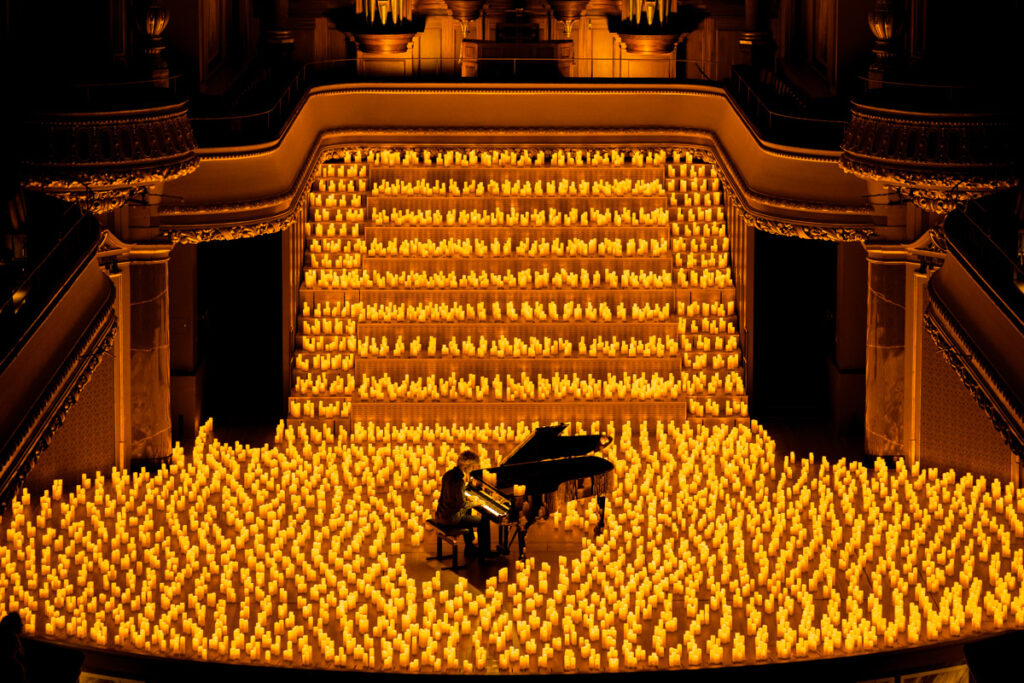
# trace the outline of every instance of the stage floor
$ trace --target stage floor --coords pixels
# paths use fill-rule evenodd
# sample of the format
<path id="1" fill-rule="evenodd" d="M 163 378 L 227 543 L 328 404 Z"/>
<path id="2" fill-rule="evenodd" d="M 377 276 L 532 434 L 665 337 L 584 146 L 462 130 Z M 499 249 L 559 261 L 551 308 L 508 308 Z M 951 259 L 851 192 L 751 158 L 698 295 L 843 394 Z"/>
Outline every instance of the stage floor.
<path id="1" fill-rule="evenodd" d="M 28 633 L 73 645 L 228 663 L 395 672 L 601 672 L 786 662 L 895 650 L 1024 626 L 1024 499 L 1016 489 L 966 475 L 838 463 L 778 456 L 762 428 L 653 423 L 646 425 L 602 425 L 616 440 L 604 453 L 617 467 L 604 534 L 593 538 L 596 511 L 592 501 L 578 501 L 530 530 L 527 562 L 496 559 L 455 573 L 430 560 L 435 540 L 423 524 L 431 516 L 440 477 L 464 446 L 479 448 L 492 463 L 511 446 L 512 432 L 454 430 L 414 444 L 412 432 L 315 444 L 282 426 L 280 444 L 261 448 L 216 443 L 205 426 L 193 450 L 153 475 L 119 473 L 33 499 L 24 495 L 2 519 L 0 600 L 22 613 Z"/>

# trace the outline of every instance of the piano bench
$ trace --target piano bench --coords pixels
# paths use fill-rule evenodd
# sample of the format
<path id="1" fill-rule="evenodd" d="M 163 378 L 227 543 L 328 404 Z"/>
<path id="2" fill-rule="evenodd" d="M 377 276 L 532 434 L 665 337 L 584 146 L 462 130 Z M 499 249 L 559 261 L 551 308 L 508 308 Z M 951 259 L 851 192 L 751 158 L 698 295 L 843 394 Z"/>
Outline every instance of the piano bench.
<path id="1" fill-rule="evenodd" d="M 443 561 L 450 558 L 452 562 L 451 568 L 453 571 L 468 566 L 465 564 L 460 565 L 458 562 L 458 553 L 459 541 L 462 537 L 465 531 L 464 527 L 444 525 L 431 519 L 426 522 L 427 526 L 435 531 L 436 537 L 436 555 L 426 558 L 429 560 L 438 560 Z M 443 554 L 443 543 L 449 544 L 452 549 L 450 554 Z"/>

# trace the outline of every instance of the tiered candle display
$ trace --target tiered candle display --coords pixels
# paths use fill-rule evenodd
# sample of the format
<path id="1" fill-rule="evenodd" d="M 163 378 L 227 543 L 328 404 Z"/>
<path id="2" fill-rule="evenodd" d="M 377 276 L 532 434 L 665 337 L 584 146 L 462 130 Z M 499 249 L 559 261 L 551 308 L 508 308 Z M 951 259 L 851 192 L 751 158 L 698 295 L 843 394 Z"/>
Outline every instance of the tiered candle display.
<path id="1" fill-rule="evenodd" d="M 521 419 L 523 402 L 537 407 L 533 415 L 550 419 L 605 419 L 620 415 L 623 403 L 671 402 L 673 416 L 714 420 L 748 419 L 721 181 L 714 167 L 679 151 L 372 150 L 343 152 L 323 166 L 310 191 L 305 264 L 289 415 L 292 424 L 308 421 L 335 426 L 366 420 L 453 420 L 453 404 L 473 404 L 493 421 Z"/>

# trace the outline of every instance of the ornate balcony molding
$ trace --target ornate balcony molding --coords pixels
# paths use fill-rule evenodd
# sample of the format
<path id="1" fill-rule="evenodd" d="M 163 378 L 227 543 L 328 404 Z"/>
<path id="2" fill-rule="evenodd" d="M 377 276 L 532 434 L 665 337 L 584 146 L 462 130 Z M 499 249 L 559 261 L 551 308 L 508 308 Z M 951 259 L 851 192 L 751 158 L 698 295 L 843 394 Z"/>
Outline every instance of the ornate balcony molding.
<path id="1" fill-rule="evenodd" d="M 111 288 L 106 299 L 74 347 L 50 382 L 40 394 L 37 401 L 10 442 L 10 448 L 0 456 L 0 511 L 5 509 L 12 495 L 22 483 L 42 453 L 50 444 L 59 427 L 64 423 L 73 405 L 77 402 L 103 356 L 112 346 L 117 324 L 115 309 L 116 292 Z"/>
<path id="2" fill-rule="evenodd" d="M 828 241 L 856 241 L 863 242 L 871 238 L 875 233 L 874 227 L 870 225 L 857 225 L 853 226 L 845 225 L 828 227 L 823 225 L 813 225 L 794 222 L 788 220 L 756 215 L 743 210 L 743 218 L 746 223 L 759 230 L 772 234 L 790 237 Z"/>
<path id="3" fill-rule="evenodd" d="M 578 144 L 567 140 L 561 144 L 553 141 L 568 136 L 591 140 L 600 146 L 612 146 L 624 136 L 633 138 L 628 146 L 646 146 L 692 154 L 715 168 L 725 187 L 732 192 L 756 228 L 777 234 L 833 241 L 864 241 L 875 236 L 870 207 L 799 200 L 763 194 L 749 187 L 736 163 L 730 159 L 716 137 L 706 131 L 646 129 L 509 129 L 487 128 L 464 129 L 412 128 L 406 129 L 340 129 L 323 132 L 318 145 L 311 151 L 292 189 L 286 194 L 240 202 L 181 206 L 162 202 L 159 208 L 164 234 L 177 244 L 243 238 L 281 231 L 295 218 L 299 203 L 309 190 L 320 164 L 348 151 L 365 151 L 382 147 L 437 150 L 455 147 L 475 147 L 475 140 L 484 137 L 494 141 L 514 135 L 514 146 L 532 153 L 557 147 L 571 147 Z M 673 141 L 676 136 L 702 140 L 701 144 Z M 345 137 L 354 143 L 326 143 L 331 137 Z M 221 218 L 218 225 L 202 225 L 200 219 Z M 414 144 L 423 139 L 437 140 L 434 144 Z M 651 138 L 651 142 L 637 142 L 636 137 Z M 263 214 L 257 220 L 252 214 Z"/>
<path id="4" fill-rule="evenodd" d="M 298 219 L 298 211 L 293 211 L 289 215 L 273 220 L 205 228 L 182 230 L 165 230 L 164 234 L 174 244 L 196 244 L 204 242 L 235 240 L 272 234 L 288 230 Z"/>
<path id="5" fill-rule="evenodd" d="M 1007 117 L 986 113 L 934 113 L 903 111 L 855 102 L 841 147 L 840 169 L 859 177 L 883 183 L 928 212 L 944 215 L 975 198 L 1015 186 L 1020 182 L 1014 171 L 1013 149 L 1014 127 Z"/>
<path id="6" fill-rule="evenodd" d="M 924 325 L 947 361 L 1015 455 L 1024 462 L 1024 408 L 986 359 L 967 333 L 937 297 L 933 296 L 924 317 Z"/>
<path id="7" fill-rule="evenodd" d="M 103 213 L 119 207 L 131 198 L 142 194 L 147 186 L 180 177 L 198 168 L 195 142 L 184 102 L 146 108 L 96 112 L 60 112 L 39 114 L 26 122 L 22 163 L 26 176 L 24 186 L 73 202 L 94 213 Z"/>

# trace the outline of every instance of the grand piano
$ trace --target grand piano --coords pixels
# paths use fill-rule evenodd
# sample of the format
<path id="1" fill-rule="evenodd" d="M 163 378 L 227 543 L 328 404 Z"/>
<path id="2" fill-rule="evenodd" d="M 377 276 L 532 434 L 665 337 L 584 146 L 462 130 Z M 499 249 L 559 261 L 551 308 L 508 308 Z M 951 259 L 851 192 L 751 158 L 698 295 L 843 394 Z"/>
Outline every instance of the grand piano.
<path id="1" fill-rule="evenodd" d="M 567 501 L 597 496 L 600 510 L 600 519 L 594 534 L 600 534 L 604 527 L 605 499 L 614 484 L 614 466 L 609 460 L 589 454 L 607 447 L 613 441 L 607 434 L 562 436 L 568 425 L 559 424 L 536 429 L 513 449 L 498 466 L 471 471 L 474 486 L 467 489 L 467 496 L 486 517 L 498 524 L 498 551 L 507 554 L 513 541 L 518 541 L 520 560 L 525 556 L 526 534 L 543 507 L 547 512 L 564 509 Z"/>

